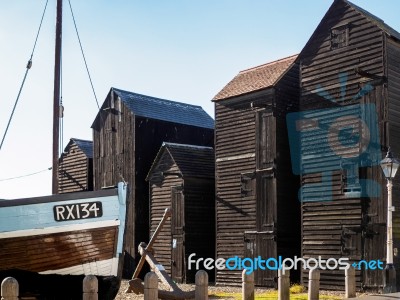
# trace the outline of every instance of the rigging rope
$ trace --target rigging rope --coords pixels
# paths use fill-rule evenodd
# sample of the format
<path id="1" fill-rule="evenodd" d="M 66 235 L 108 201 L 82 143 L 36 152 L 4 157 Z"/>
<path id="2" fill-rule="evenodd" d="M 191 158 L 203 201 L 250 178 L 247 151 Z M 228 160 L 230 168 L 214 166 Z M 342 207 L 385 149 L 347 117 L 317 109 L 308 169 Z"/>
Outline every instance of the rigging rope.
<path id="1" fill-rule="evenodd" d="M 62 80 L 63 74 L 62 54 L 62 49 L 61 51 L 60 70 L 60 89 L 59 114 L 59 126 L 60 130 L 59 137 L 59 151 L 58 155 L 60 156 L 61 153 L 63 153 L 64 147 L 63 148 L 64 128 L 64 121 L 63 123 L 64 118 L 64 114 L 63 97 L 63 84 L 62 86 L 63 78 Z"/>
<path id="2" fill-rule="evenodd" d="M 53 167 L 49 167 L 49 168 L 42 170 L 36 172 L 23 175 L 9 178 L 0 179 L 0 182 L 12 180 L 26 177 L 34 175 L 48 171 L 53 169 L 51 168 Z"/>
<path id="3" fill-rule="evenodd" d="M 35 50 L 39 35 L 42 25 L 45 13 L 47 8 L 48 0 L 47 0 L 44 9 L 41 19 L 40 23 L 35 40 L 33 48 L 31 54 L 30 58 L 27 64 L 25 74 L 22 81 L 16 100 L 6 127 L 2 140 L 0 144 L 0 149 L 1 151 L 3 145 L 10 125 L 17 105 L 24 85 L 27 77 L 28 73 L 32 66 L 32 62 L 33 56 Z"/>
<path id="4" fill-rule="evenodd" d="M 64 116 L 63 95 L 63 83 L 62 85 L 63 79 L 62 80 L 63 74 L 63 67 L 62 52 L 61 50 L 60 71 L 60 97 L 59 110 L 60 108 L 59 115 L 59 126 L 60 130 L 59 135 L 59 152 L 58 154 L 61 160 L 61 155 L 64 151 L 63 141 L 64 135 Z M 64 173 L 63 172 L 64 164 L 59 163 L 58 178 L 59 183 L 61 180 L 60 174 Z"/>
<path id="5" fill-rule="evenodd" d="M 100 107 L 95 91 L 94 87 L 89 70 L 85 56 L 80 38 L 73 11 L 72 7 L 71 2 L 72 1 L 68 0 L 73 21 L 75 28 L 81 51 L 85 65 L 86 69 L 89 79 L 92 89 L 96 102 L 98 109 L 100 109 Z"/>

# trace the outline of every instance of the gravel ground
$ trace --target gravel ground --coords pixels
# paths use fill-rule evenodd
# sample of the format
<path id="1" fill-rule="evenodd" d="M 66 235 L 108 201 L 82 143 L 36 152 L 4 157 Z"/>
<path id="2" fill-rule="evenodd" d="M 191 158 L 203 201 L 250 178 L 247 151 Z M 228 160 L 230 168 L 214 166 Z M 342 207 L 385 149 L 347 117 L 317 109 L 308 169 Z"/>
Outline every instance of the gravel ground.
<path id="1" fill-rule="evenodd" d="M 122 280 L 120 290 L 115 300 L 133 300 L 144 299 L 143 295 L 137 295 L 133 293 L 125 293 L 128 286 L 128 280 Z M 238 293 L 241 293 L 241 287 L 226 287 L 209 285 L 209 291 L 214 292 Z M 328 291 L 321 291 L 321 294 L 333 296 L 338 296 L 344 298 L 344 292 Z M 194 285 L 190 284 L 179 284 L 180 288 L 185 291 L 194 290 Z M 264 292 L 269 291 L 269 289 L 256 289 L 256 294 Z M 224 299 L 219 297 L 218 297 L 218 299 Z M 356 295 L 359 296 L 361 295 Z"/>
<path id="2" fill-rule="evenodd" d="M 125 293 L 128 287 L 128 280 L 124 280 L 121 282 L 121 286 L 118 294 L 115 300 L 131 300 L 136 299 L 134 300 L 143 299 L 143 295 L 137 295 L 133 293 Z M 241 293 L 241 288 L 239 287 L 226 287 L 209 285 L 209 291 L 214 292 L 238 293 Z M 194 284 L 178 284 L 179 287 L 184 291 L 190 291 L 195 289 L 195 288 Z M 258 292 L 262 292 L 269 291 L 266 289 L 256 289 L 256 293 Z M 219 297 L 218 297 L 218 299 L 224 299 Z"/>

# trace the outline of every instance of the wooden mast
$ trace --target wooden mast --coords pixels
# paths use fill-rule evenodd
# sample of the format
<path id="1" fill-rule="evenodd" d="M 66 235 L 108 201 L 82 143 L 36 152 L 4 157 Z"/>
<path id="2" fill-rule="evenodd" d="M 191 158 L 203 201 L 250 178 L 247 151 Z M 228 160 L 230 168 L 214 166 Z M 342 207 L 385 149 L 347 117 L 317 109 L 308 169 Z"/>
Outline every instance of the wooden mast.
<path id="1" fill-rule="evenodd" d="M 61 68 L 61 59 L 62 37 L 62 0 L 57 0 L 56 26 L 55 49 L 55 57 L 54 80 L 54 90 L 53 99 L 54 103 L 53 110 L 53 156 L 52 163 L 53 161 L 52 174 L 52 193 L 57 195 L 58 191 L 58 180 L 59 140 L 59 132 L 60 110 L 60 90 Z"/>

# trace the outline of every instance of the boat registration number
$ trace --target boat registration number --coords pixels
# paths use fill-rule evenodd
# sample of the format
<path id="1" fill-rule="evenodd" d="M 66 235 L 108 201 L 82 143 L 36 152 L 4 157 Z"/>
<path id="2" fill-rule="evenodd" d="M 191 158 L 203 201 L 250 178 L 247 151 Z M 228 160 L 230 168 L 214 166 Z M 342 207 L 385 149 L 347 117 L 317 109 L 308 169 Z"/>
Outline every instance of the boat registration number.
<path id="1" fill-rule="evenodd" d="M 54 214 L 55 221 L 65 221 L 81 219 L 95 218 L 102 217 L 103 213 L 102 208 L 102 203 L 98 201 L 94 202 L 91 202 L 75 204 L 59 205 L 54 206 L 53 210 Z"/>

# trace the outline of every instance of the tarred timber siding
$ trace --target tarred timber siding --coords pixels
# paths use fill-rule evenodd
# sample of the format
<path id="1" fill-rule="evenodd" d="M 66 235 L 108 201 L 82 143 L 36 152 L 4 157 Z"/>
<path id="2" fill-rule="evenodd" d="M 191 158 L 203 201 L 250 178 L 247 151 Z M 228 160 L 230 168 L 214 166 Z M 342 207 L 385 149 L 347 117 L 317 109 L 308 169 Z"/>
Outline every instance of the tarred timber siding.
<path id="1" fill-rule="evenodd" d="M 256 222 L 256 210 L 255 195 L 248 197 L 242 197 L 241 190 L 241 173 L 249 173 L 254 172 L 256 167 L 255 154 L 256 141 L 255 136 L 255 114 L 250 108 L 250 103 L 224 103 L 222 100 L 215 103 L 216 119 L 216 137 L 215 141 L 216 161 L 216 215 L 217 219 L 216 238 L 216 254 L 217 258 L 227 258 L 242 254 L 244 250 L 244 231 L 249 230 L 255 230 Z M 216 270 L 216 281 L 220 284 L 239 284 L 241 279 L 241 271 Z"/>
<path id="2" fill-rule="evenodd" d="M 299 56 L 301 63 L 301 87 L 300 110 L 305 111 L 326 108 L 327 115 L 322 111 L 313 116 L 321 120 L 336 117 L 328 109 L 353 104 L 376 104 L 381 146 L 387 146 L 385 123 L 385 112 L 387 92 L 383 79 L 378 79 L 384 75 L 384 35 L 379 27 L 359 11 L 344 1 L 334 2 Z M 326 136 L 304 133 L 301 143 L 303 167 L 310 172 L 301 176 L 301 186 L 321 182 L 321 174 L 309 171 L 324 164 L 327 169 L 333 168 L 332 179 L 322 188 L 332 192 L 331 201 L 319 199 L 310 187 L 302 189 L 302 199 L 310 202 L 302 202 L 302 254 L 304 258 L 313 257 L 332 258 L 348 257 L 352 260 L 369 259 L 384 259 L 384 247 L 381 246 L 384 241 L 384 215 L 382 198 L 372 198 L 346 197 L 343 191 L 345 174 L 337 168 L 341 163 L 331 155 L 335 149 L 323 150 L 327 143 Z M 321 287 L 328 289 L 344 289 L 344 271 L 321 270 Z M 356 270 L 357 288 L 376 289 L 382 282 L 375 273 Z M 348 28 L 348 45 L 337 49 L 331 49 L 331 29 L 346 24 Z M 383 183 L 379 166 L 359 168 L 360 176 Z M 367 84 L 374 86 L 374 90 L 362 97 L 355 97 L 362 87 Z M 377 79 L 368 78 L 356 72 L 356 69 L 373 74 Z M 348 148 L 348 154 L 360 152 L 359 144 L 355 144 L 353 148 Z M 308 271 L 302 271 L 302 283 L 308 283 Z M 319 148 L 322 152 L 313 159 L 309 155 L 317 153 Z M 345 80 L 340 81 L 339 74 L 346 74 Z M 382 158 L 374 157 L 374 163 Z M 327 97 L 332 97 L 333 101 L 329 101 Z M 353 115 L 362 115 L 355 111 Z"/>
<path id="3" fill-rule="evenodd" d="M 60 160 L 59 167 L 59 193 L 65 193 L 76 192 L 80 191 L 91 190 L 93 187 L 92 180 L 93 182 L 92 165 L 92 160 L 86 156 L 84 152 L 81 151 L 77 145 L 74 142 L 69 148 L 67 153 L 63 154 Z"/>

